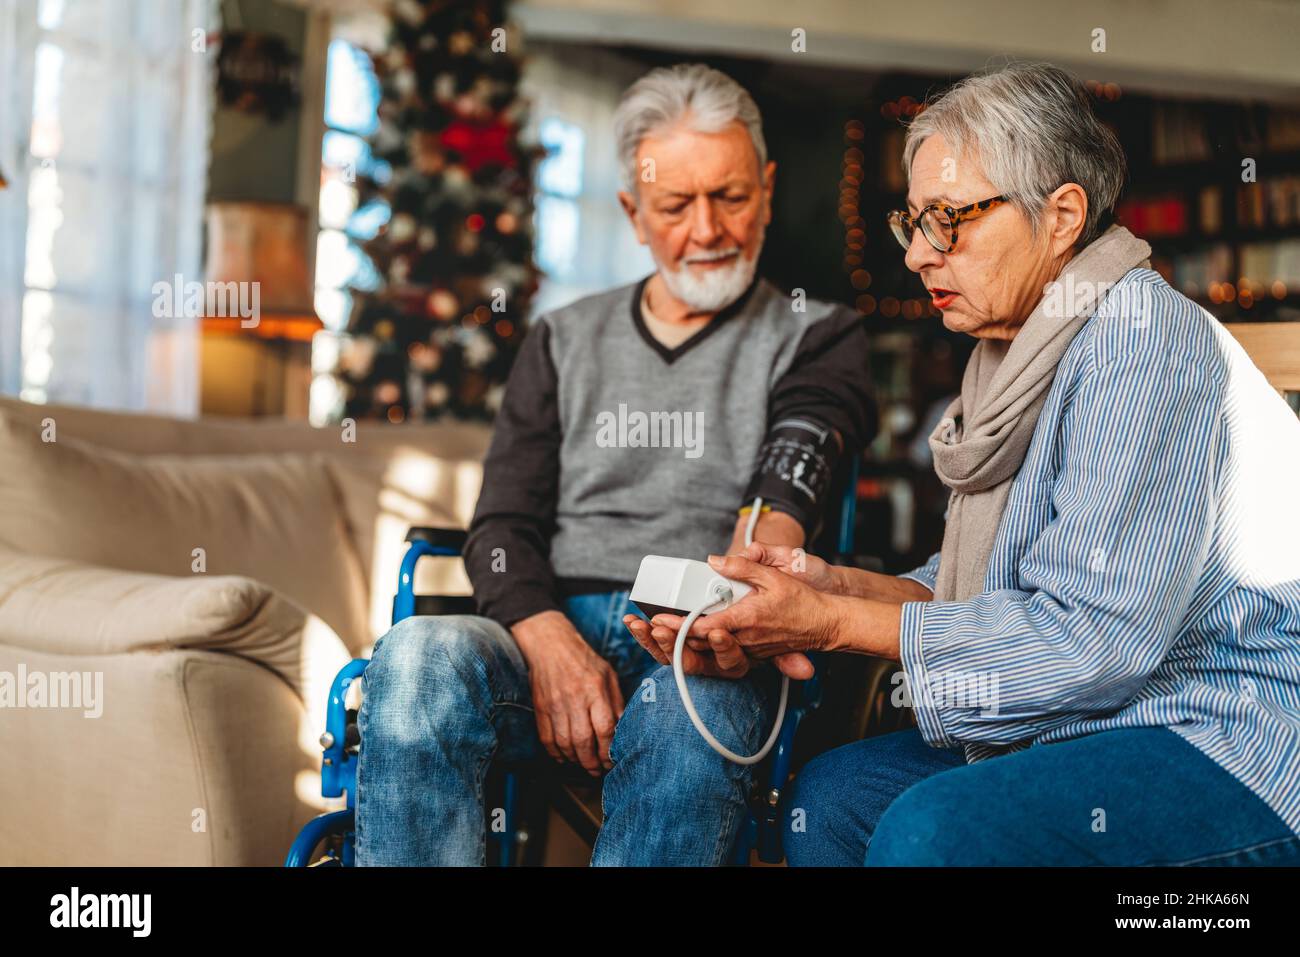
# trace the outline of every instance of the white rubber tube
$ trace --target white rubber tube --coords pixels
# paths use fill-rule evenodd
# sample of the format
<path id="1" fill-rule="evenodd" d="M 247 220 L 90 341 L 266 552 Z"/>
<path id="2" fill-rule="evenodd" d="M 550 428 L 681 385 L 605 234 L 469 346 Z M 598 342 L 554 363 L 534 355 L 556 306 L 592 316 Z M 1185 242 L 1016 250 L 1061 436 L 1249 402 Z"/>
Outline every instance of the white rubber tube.
<path id="1" fill-rule="evenodd" d="M 724 588 L 714 596 L 710 603 L 691 611 L 679 629 L 674 649 L 673 667 L 676 684 L 684 707 L 697 731 L 716 752 L 736 764 L 745 765 L 757 764 L 768 754 L 779 736 L 787 706 L 789 682 L 788 676 L 782 676 L 778 710 L 773 728 L 766 742 L 760 750 L 753 755 L 747 756 L 739 755 L 727 748 L 711 733 L 697 713 L 687 687 L 683 664 L 683 654 L 688 633 L 696 620 L 710 608 L 731 597 L 730 590 Z M 745 533 L 745 545 L 751 544 L 762 504 L 761 497 L 755 499 Z"/>

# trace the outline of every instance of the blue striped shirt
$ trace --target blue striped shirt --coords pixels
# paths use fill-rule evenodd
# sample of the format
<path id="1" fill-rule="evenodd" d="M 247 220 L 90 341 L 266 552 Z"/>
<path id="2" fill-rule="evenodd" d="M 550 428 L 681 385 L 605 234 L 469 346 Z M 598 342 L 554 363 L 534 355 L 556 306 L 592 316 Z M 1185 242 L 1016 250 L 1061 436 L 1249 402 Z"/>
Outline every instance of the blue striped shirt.
<path id="1" fill-rule="evenodd" d="M 1300 422 L 1223 326 L 1149 270 L 1136 268 L 1119 281 L 1079 332 L 1063 357 L 998 529 L 982 594 L 962 602 L 912 602 L 902 608 L 901 656 L 920 731 L 933 747 L 963 746 L 968 761 L 1117 728 L 1165 726 L 1180 734 L 1263 799 L 1300 836 Z M 936 556 L 906 576 L 933 588 L 940 558 Z"/>

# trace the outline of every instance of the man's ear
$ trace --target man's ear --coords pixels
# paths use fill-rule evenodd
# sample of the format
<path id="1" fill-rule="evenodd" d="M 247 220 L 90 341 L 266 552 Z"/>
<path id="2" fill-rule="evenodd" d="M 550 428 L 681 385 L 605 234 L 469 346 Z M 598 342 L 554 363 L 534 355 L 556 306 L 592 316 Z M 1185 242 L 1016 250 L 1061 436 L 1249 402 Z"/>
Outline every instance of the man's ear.
<path id="1" fill-rule="evenodd" d="M 638 205 L 634 196 L 626 191 L 619 191 L 617 195 L 620 205 L 627 216 L 633 228 L 639 242 L 643 245 L 647 245 L 647 238 L 641 224 Z"/>
<path id="2" fill-rule="evenodd" d="M 766 165 L 763 171 L 763 188 L 765 196 L 764 200 L 766 208 L 765 215 L 765 225 L 770 224 L 771 216 L 771 204 L 774 191 L 775 180 L 777 165 L 774 161 L 769 160 Z"/>
<path id="3" fill-rule="evenodd" d="M 1054 254 L 1059 255 L 1074 247 L 1083 231 L 1086 222 L 1088 207 L 1088 201 L 1086 193 L 1081 186 L 1075 183 L 1066 183 L 1053 192 L 1048 199 L 1048 208 L 1052 214 L 1050 236 Z"/>

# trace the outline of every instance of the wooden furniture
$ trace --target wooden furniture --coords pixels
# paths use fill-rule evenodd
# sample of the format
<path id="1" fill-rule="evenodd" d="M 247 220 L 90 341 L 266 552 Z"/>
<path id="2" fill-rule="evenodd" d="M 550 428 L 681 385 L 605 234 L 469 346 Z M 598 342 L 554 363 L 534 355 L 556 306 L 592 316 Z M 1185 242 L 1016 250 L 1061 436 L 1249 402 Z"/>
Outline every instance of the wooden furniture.
<path id="1" fill-rule="evenodd" d="M 249 318 L 231 308 L 206 309 L 203 314 L 200 360 L 200 412 L 207 416 L 308 418 L 311 377 L 311 338 L 324 327 L 313 308 L 313 287 L 309 267 L 308 211 L 299 205 L 257 202 L 215 202 L 208 205 L 208 254 L 205 287 L 227 290 L 225 298 L 208 296 L 228 307 L 233 299 L 241 309 L 254 302 L 257 316 Z"/>
<path id="2" fill-rule="evenodd" d="M 1274 388 L 1281 392 L 1300 392 L 1300 322 L 1223 323 L 1243 347 Z"/>

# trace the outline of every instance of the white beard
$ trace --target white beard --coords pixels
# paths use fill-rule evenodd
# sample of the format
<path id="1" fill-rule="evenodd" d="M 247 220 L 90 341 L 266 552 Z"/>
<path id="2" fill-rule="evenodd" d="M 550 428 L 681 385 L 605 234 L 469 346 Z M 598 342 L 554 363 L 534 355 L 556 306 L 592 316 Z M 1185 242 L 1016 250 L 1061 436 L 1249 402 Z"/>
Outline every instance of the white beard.
<path id="1" fill-rule="evenodd" d="M 661 267 L 660 274 L 671 295 L 695 312 L 717 312 L 732 304 L 742 295 L 752 282 L 756 269 L 761 242 L 752 259 L 747 259 L 741 251 L 728 266 L 708 270 L 699 275 L 692 271 L 687 261 L 683 260 L 676 271 Z"/>

